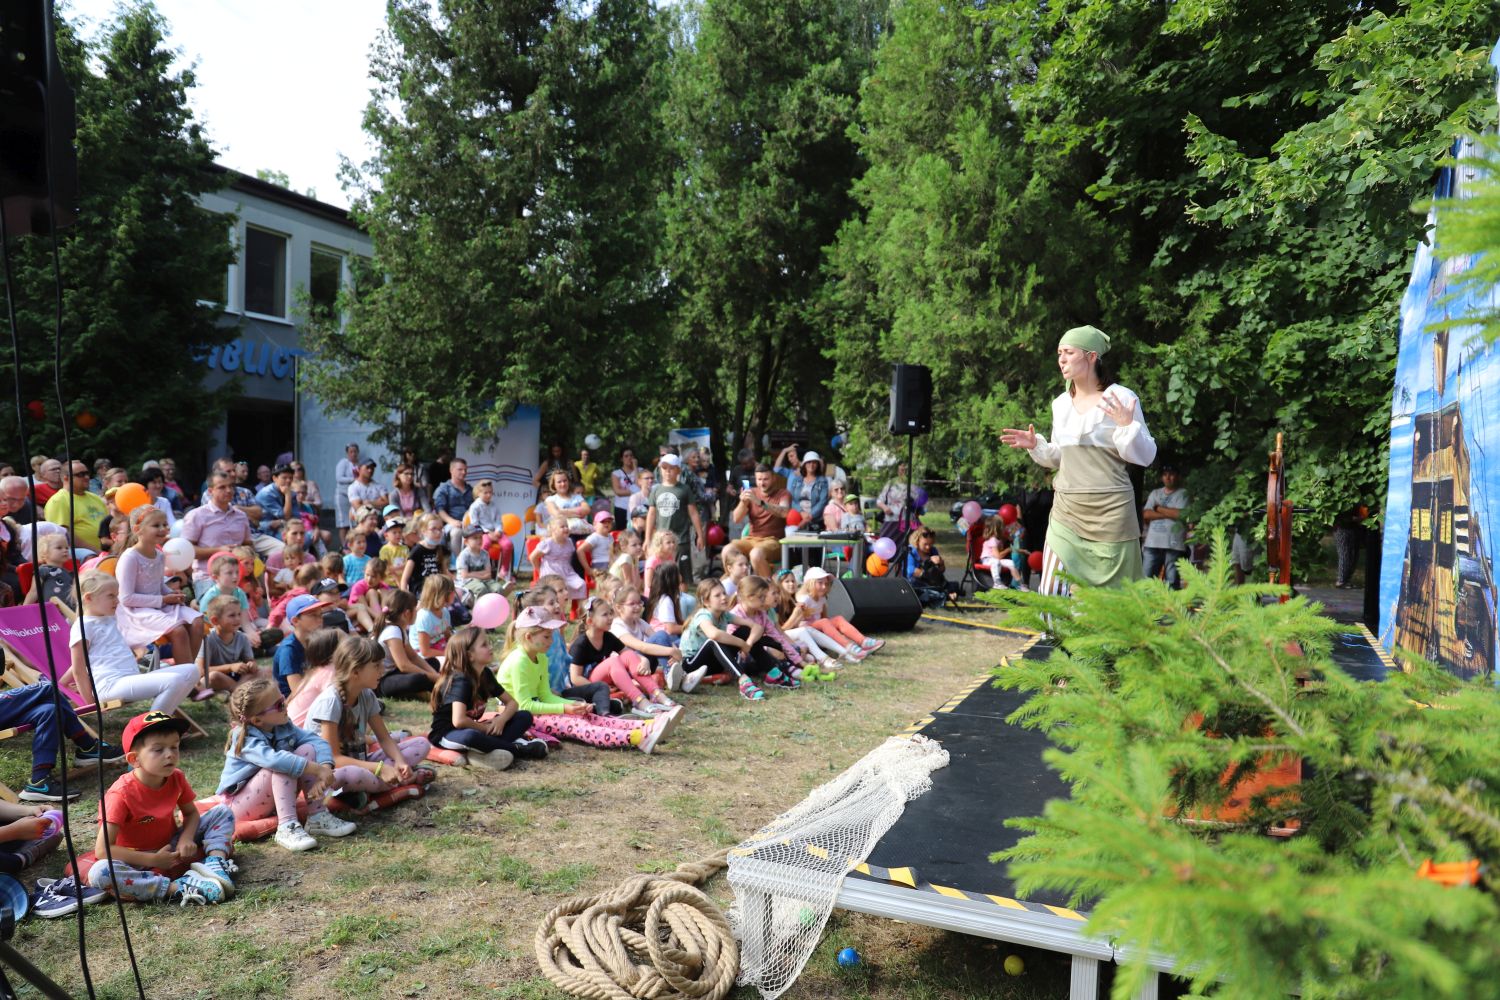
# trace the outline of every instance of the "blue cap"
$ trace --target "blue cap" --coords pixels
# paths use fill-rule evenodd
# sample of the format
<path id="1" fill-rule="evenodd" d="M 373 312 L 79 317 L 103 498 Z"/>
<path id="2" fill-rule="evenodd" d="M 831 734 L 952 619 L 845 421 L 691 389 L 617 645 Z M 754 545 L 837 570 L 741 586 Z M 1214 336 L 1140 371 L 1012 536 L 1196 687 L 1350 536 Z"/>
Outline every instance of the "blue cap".
<path id="1" fill-rule="evenodd" d="M 286 613 L 286 620 L 291 622 L 304 613 L 314 609 L 318 610 L 330 606 L 330 603 L 310 594 L 303 594 L 292 598 L 287 604 Z"/>
<path id="2" fill-rule="evenodd" d="M 382 518 L 388 517 L 391 513 L 401 513 L 401 508 L 395 504 L 387 504 L 382 511 Z"/>

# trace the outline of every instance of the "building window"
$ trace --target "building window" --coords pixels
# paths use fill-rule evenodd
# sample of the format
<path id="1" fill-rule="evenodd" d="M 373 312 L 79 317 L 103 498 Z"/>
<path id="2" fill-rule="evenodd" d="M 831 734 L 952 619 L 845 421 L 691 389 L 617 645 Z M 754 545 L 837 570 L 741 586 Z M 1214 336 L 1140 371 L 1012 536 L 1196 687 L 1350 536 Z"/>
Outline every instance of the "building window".
<path id="1" fill-rule="evenodd" d="M 343 259 L 341 255 L 315 247 L 310 254 L 310 274 L 308 294 L 310 302 L 310 310 L 315 318 L 338 316 L 337 299 L 342 283 Z"/>
<path id="2" fill-rule="evenodd" d="M 239 270 L 238 257 L 238 249 L 235 245 L 236 234 L 233 226 L 226 227 L 226 239 L 236 253 L 224 272 L 209 278 L 207 283 L 200 291 L 198 301 L 200 305 L 208 306 L 225 311 L 235 311 L 231 297 L 236 289 Z"/>
<path id="3" fill-rule="evenodd" d="M 284 319 L 287 314 L 287 240 L 284 236 L 247 226 L 244 251 L 245 295 L 245 311 Z"/>

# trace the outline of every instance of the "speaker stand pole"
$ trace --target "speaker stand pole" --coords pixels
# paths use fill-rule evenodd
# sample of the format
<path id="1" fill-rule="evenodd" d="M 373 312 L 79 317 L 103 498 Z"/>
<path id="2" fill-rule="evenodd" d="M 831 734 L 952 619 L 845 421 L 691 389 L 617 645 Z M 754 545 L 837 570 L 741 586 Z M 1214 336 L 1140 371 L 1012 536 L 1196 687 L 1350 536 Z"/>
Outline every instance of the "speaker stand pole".
<path id="1" fill-rule="evenodd" d="M 908 435 L 907 479 L 904 502 L 898 522 L 902 529 L 896 552 L 891 562 L 892 567 L 899 566 L 896 575 L 903 578 L 907 575 L 905 569 L 909 547 L 909 541 L 911 532 L 910 519 L 913 513 L 912 478 L 914 474 L 914 455 L 915 435 Z"/>

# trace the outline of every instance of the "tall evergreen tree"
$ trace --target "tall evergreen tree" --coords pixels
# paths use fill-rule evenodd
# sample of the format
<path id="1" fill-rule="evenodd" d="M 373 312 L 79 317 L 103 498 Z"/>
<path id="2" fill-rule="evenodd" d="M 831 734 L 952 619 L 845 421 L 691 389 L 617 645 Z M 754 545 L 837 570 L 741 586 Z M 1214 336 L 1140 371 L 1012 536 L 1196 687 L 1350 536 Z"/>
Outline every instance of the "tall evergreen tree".
<path id="1" fill-rule="evenodd" d="M 106 454 L 122 462 L 169 453 L 188 455 L 206 448 L 211 424 L 197 415 L 221 410 L 236 389 L 204 390 L 204 369 L 193 360 L 233 336 L 232 328 L 218 326 L 232 251 L 224 218 L 200 209 L 196 197 L 223 186 L 223 175 L 213 170 L 213 150 L 200 124 L 194 121 L 186 99 L 195 79 L 191 70 L 171 71 L 174 53 L 165 46 L 166 24 L 149 2 L 122 8 L 97 44 L 88 44 L 62 25 L 58 51 L 77 98 L 77 145 L 80 199 L 77 224 L 60 232 L 58 249 L 63 293 L 61 379 L 69 410 L 59 416 L 53 394 L 54 277 L 49 236 L 29 236 L 12 241 L 12 268 L 21 335 L 23 400 L 40 402 L 45 418 L 27 420 L 32 451 L 58 454 L 63 440 L 59 420 L 67 420 L 75 456 Z M 0 407 L 0 440 L 17 442 L 13 409 Z"/>
<path id="2" fill-rule="evenodd" d="M 373 424 L 385 442 L 437 446 L 451 442 L 461 421 L 481 432 L 498 428 L 516 403 L 539 404 L 549 433 L 582 433 L 593 419 L 627 416 L 624 399 L 606 395 L 612 348 L 659 329 L 661 284 L 654 269 L 659 138 L 655 123 L 665 46 L 658 15 L 649 0 L 607 0 L 589 5 L 559 0 L 510 0 L 485 6 L 400 0 L 389 5 L 388 28 L 372 59 L 378 88 L 364 119 L 379 147 L 374 161 L 351 173 L 357 193 L 354 210 L 374 241 L 373 279 L 351 294 L 345 327 L 314 326 L 309 338 L 321 359 L 310 366 L 313 389 L 326 401 Z"/>
<path id="3" fill-rule="evenodd" d="M 695 412 L 716 429 L 715 441 L 725 441 L 725 429 L 759 436 L 774 419 L 806 421 L 823 436 L 832 428 L 824 384 L 831 370 L 823 355 L 830 338 L 817 306 L 823 252 L 853 208 L 849 189 L 863 165 L 848 131 L 853 123 L 859 87 L 884 26 L 885 4 L 863 0 L 705 0 L 687 12 L 689 30 L 675 62 L 667 123 L 678 146 L 676 171 L 666 200 L 666 268 L 674 291 L 674 345 L 694 396 Z"/>

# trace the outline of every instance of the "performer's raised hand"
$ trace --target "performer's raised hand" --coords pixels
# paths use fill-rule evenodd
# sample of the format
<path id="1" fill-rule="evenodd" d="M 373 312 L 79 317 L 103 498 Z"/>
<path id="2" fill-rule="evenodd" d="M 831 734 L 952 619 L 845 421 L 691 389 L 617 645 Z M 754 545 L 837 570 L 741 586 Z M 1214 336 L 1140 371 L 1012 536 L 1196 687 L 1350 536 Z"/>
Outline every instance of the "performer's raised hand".
<path id="1" fill-rule="evenodd" d="M 1037 445 L 1037 438 L 1033 425 L 1028 425 L 1027 430 L 1008 428 L 1003 430 L 1000 439 L 1007 446 L 1029 450 L 1034 449 Z"/>
<path id="2" fill-rule="evenodd" d="M 1126 426 L 1134 420 L 1136 404 L 1134 400 L 1124 404 L 1114 396 L 1106 392 L 1101 401 L 1105 414 L 1119 426 Z"/>

